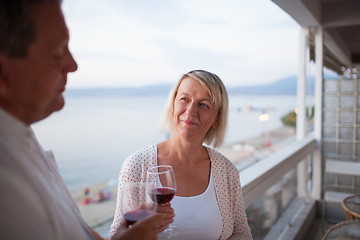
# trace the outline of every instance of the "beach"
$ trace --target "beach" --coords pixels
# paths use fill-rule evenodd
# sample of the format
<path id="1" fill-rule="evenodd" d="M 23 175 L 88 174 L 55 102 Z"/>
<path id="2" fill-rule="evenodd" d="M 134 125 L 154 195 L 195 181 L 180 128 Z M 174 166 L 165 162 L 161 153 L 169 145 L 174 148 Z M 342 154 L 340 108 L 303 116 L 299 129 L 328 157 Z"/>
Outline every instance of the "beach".
<path id="1" fill-rule="evenodd" d="M 292 128 L 283 126 L 249 139 L 228 144 L 223 146 L 218 149 L 224 155 L 229 158 L 240 171 L 254 163 L 261 160 L 269 155 L 273 152 L 278 150 L 284 147 L 291 142 L 295 140 L 295 130 Z M 116 203 L 117 186 L 113 179 L 109 179 L 109 181 L 105 181 L 89 186 L 91 199 L 96 197 L 100 191 L 111 191 L 112 195 L 109 199 L 102 201 L 85 205 L 81 204 L 84 198 L 84 194 L 83 191 L 76 192 L 72 194 L 73 198 L 77 204 L 83 217 L 87 224 L 95 229 L 102 237 L 107 237 L 113 217 L 115 211 Z"/>

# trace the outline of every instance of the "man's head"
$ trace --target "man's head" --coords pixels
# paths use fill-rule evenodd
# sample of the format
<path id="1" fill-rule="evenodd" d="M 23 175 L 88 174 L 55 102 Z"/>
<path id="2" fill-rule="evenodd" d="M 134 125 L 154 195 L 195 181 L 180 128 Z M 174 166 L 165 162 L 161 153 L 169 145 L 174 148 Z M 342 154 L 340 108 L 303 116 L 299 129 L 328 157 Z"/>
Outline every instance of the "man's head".
<path id="1" fill-rule="evenodd" d="M 67 81 L 67 73 L 76 71 L 77 66 L 68 48 L 69 35 L 61 9 L 61 0 L 0 0 L 0 106 L 14 116 L 26 124 L 29 125 L 48 116 L 53 112 L 61 109 L 64 105 L 64 100 L 62 95 Z"/>

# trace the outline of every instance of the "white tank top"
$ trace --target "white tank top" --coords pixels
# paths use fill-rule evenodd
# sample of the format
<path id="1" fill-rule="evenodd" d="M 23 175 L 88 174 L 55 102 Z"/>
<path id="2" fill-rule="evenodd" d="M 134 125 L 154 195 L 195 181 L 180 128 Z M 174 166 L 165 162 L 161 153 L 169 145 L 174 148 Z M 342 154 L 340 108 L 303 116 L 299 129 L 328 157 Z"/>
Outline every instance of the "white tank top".
<path id="1" fill-rule="evenodd" d="M 217 201 L 214 182 L 212 173 L 210 170 L 210 180 L 207 189 L 200 195 L 189 197 L 185 197 L 175 196 L 171 203 L 171 205 L 175 212 L 174 222 L 171 224 L 179 228 L 179 235 L 171 237 L 171 240 L 203 240 L 205 239 L 210 240 L 214 239 L 215 240 L 219 239 L 222 231 L 222 219 L 220 209 Z"/>
<path id="2" fill-rule="evenodd" d="M 211 172 L 210 179 L 207 189 L 202 194 L 191 197 L 183 197 L 175 196 L 171 203 L 172 207 L 174 208 L 175 214 L 173 225 L 178 227 L 180 232 L 177 236 L 170 238 L 173 239 L 184 240 L 188 239 L 195 240 L 201 240 L 208 239 L 206 240 L 219 239 L 222 231 L 222 219 L 215 192 L 215 186 Z"/>

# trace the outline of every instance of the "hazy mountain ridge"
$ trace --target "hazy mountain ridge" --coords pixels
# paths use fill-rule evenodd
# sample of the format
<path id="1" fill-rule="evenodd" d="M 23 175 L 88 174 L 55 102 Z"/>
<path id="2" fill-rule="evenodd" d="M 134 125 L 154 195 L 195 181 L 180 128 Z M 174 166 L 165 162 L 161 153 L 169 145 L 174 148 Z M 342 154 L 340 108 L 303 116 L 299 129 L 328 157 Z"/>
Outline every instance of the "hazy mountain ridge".
<path id="1" fill-rule="evenodd" d="M 153 84 L 155 85 L 151 85 L 140 87 L 124 87 L 102 88 L 92 88 L 72 89 L 68 89 L 66 93 L 66 94 L 71 95 L 76 95 L 85 96 L 92 95 L 90 96 L 97 95 L 155 95 L 168 94 L 172 86 L 171 84 Z"/>
<path id="2" fill-rule="evenodd" d="M 68 89 L 66 94 L 73 95 L 78 95 L 82 96 L 87 95 L 121 95 L 167 95 L 172 87 L 172 84 L 156 84 L 140 87 L 125 87 L 103 88 L 95 88 L 73 89 Z M 228 93 L 232 95 L 238 95 L 236 94 L 245 95 L 296 95 L 297 89 L 297 76 L 291 76 L 286 78 L 279 80 L 269 84 L 259 85 L 253 86 L 249 86 L 227 87 Z M 311 84 L 307 89 L 313 92 L 314 88 L 314 79 L 313 76 L 310 80 Z"/>
<path id="3" fill-rule="evenodd" d="M 297 87 L 297 77 L 293 76 L 280 80 L 276 81 L 272 83 L 268 84 L 252 86 L 247 86 L 231 87 L 227 89 L 230 95 L 231 94 L 252 95 L 296 95 Z"/>

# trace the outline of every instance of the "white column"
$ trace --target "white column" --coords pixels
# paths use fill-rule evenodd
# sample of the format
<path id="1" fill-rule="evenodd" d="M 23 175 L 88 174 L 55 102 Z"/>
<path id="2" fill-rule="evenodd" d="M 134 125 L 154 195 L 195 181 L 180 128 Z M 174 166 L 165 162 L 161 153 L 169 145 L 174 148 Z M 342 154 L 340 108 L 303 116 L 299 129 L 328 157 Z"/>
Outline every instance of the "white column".
<path id="1" fill-rule="evenodd" d="M 316 73 L 315 82 L 315 97 L 314 130 L 314 136 L 317 141 L 318 145 L 318 149 L 314 153 L 312 171 L 313 169 L 312 184 L 313 188 L 312 189 L 311 197 L 314 199 L 321 200 L 321 183 L 322 173 L 321 158 L 322 160 L 321 153 L 321 144 L 322 122 L 322 97 L 323 75 L 323 29 L 320 27 L 315 30 L 315 68 Z"/>
<path id="2" fill-rule="evenodd" d="M 296 122 L 296 132 L 297 140 L 300 140 L 304 138 L 306 133 L 306 72 L 306 67 L 308 60 L 308 45 L 307 41 L 308 35 L 308 28 L 302 28 L 300 34 L 299 60 L 299 64 L 297 84 L 297 110 L 298 110 Z M 298 196 L 303 197 L 307 196 L 307 161 L 303 161 L 298 164 L 297 169 L 297 183 L 298 181 L 297 188 Z"/>
<path id="3" fill-rule="evenodd" d="M 306 68 L 308 60 L 308 39 L 307 41 L 308 35 L 308 28 L 302 28 L 300 34 L 300 43 L 299 60 L 299 64 L 297 84 L 297 110 L 298 110 L 296 122 L 296 132 L 297 140 L 300 140 L 304 138 L 306 133 Z"/>

